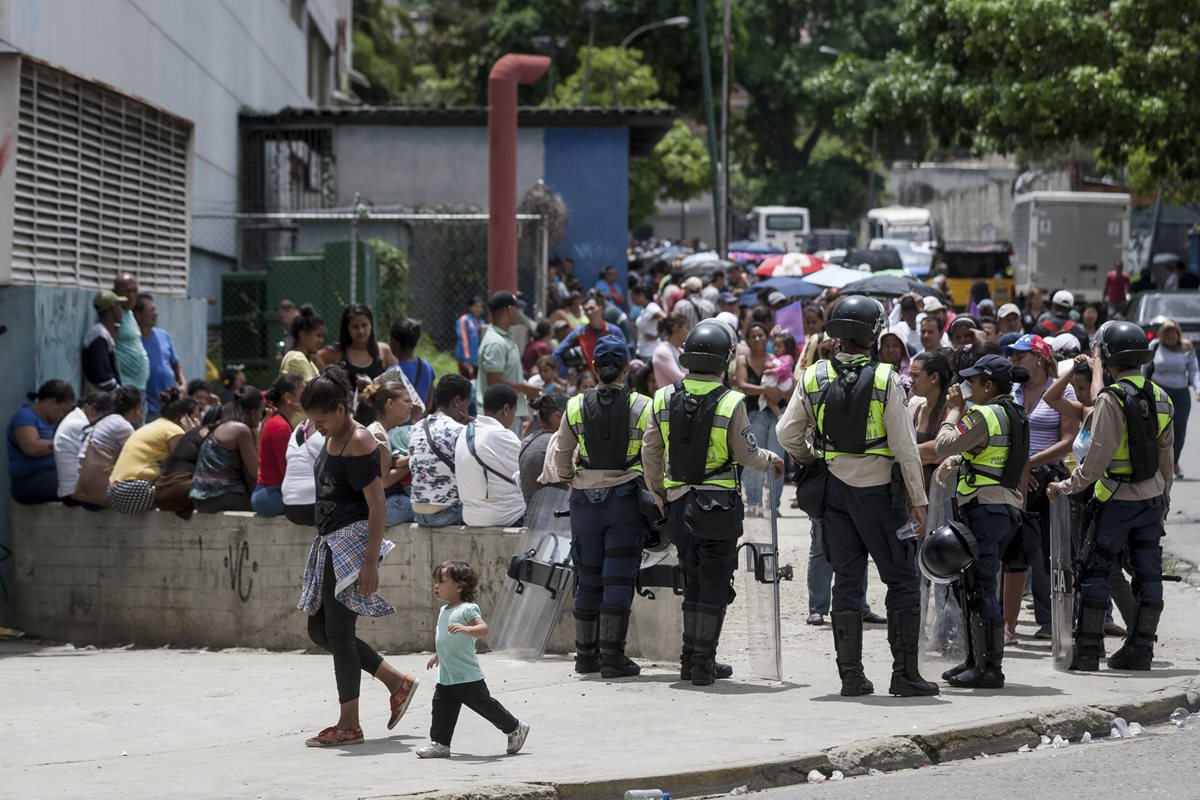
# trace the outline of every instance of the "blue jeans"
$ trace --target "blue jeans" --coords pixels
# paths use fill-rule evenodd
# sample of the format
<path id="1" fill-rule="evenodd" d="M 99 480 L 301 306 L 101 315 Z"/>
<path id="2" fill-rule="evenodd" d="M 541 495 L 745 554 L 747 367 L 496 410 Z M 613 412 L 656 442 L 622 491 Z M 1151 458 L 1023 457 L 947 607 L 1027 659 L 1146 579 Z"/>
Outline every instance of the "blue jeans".
<path id="1" fill-rule="evenodd" d="M 432 514 L 414 513 L 414 520 L 420 524 L 429 527 L 442 527 L 464 524 L 462 515 L 463 507 L 461 502 L 443 510 Z"/>
<path id="2" fill-rule="evenodd" d="M 282 516 L 284 512 L 284 505 L 280 486 L 272 486 L 257 484 L 251 496 L 251 507 L 257 516 L 272 517 Z"/>
<path id="3" fill-rule="evenodd" d="M 403 492 L 386 496 L 386 512 L 385 525 L 390 526 L 414 522 L 414 516 L 409 495 Z"/>
<path id="4" fill-rule="evenodd" d="M 750 507 L 762 507 L 764 489 L 770 480 L 770 501 L 765 505 L 769 509 L 779 508 L 784 482 L 782 477 L 775 479 L 767 473 L 752 469 L 746 469 L 743 474 L 743 481 L 746 497 L 746 505 Z M 750 424 L 759 448 L 771 451 L 783 458 L 784 452 L 777 438 L 776 429 L 778 419 L 769 409 L 762 408 L 748 412 Z M 760 398 L 760 403 L 766 402 Z"/>

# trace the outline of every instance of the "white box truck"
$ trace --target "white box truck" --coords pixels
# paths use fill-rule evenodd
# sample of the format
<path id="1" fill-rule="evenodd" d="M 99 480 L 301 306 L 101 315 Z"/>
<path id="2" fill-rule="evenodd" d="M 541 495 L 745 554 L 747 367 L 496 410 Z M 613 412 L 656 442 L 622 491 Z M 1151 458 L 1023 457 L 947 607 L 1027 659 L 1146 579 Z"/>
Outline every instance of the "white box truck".
<path id="1" fill-rule="evenodd" d="M 1078 301 L 1094 302 L 1102 300 L 1105 276 L 1115 263 L 1125 256 L 1130 234 L 1130 198 L 1128 194 L 1076 192 L 1035 192 L 1017 196 L 1014 201 L 1013 216 L 1014 277 L 1017 291 L 1024 293 L 1037 286 L 1047 293 L 1047 300 L 1058 289 L 1068 289 Z"/>

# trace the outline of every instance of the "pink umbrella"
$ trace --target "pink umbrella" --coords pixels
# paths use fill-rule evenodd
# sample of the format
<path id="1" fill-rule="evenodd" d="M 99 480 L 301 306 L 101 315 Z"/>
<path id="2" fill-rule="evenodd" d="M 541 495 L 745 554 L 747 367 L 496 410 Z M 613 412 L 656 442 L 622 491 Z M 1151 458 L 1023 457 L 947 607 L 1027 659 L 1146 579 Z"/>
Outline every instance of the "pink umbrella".
<path id="1" fill-rule="evenodd" d="M 788 276 L 804 276 L 823 269 L 831 263 L 812 255 L 799 253 L 789 253 L 779 256 L 775 256 L 764 261 L 756 270 L 756 275 L 773 277 Z"/>

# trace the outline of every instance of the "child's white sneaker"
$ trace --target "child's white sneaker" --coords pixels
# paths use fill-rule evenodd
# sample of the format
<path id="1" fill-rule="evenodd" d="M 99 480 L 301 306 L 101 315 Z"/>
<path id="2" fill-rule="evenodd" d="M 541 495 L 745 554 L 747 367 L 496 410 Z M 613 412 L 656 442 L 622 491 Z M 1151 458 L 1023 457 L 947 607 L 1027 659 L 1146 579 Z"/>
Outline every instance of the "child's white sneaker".
<path id="1" fill-rule="evenodd" d="M 416 755 L 420 758 L 447 758 L 451 756 L 451 749 L 446 745 L 431 741 L 429 745 L 420 748 L 416 751 Z M 510 742 L 513 741 L 510 734 Z"/>
<path id="2" fill-rule="evenodd" d="M 519 722 L 517 729 L 507 735 L 507 747 L 506 752 L 509 754 L 517 754 L 522 748 L 530 730 L 530 726 L 523 722 Z"/>

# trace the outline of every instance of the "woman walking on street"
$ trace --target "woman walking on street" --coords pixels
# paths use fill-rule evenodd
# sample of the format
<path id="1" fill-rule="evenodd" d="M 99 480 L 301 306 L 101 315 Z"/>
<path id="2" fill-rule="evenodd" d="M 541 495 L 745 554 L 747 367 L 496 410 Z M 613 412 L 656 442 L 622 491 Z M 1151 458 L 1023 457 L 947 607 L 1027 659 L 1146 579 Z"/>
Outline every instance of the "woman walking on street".
<path id="1" fill-rule="evenodd" d="M 397 671 L 355 634 L 357 616 L 385 616 L 395 611 L 376 591 L 379 583 L 379 564 L 394 545 L 383 538 L 386 511 L 378 445 L 373 436 L 351 418 L 352 391 L 345 370 L 332 365 L 306 387 L 301 399 L 302 407 L 326 442 L 315 463 L 317 537 L 313 543 L 304 572 L 302 596 L 297 607 L 309 615 L 308 630 L 312 642 L 332 653 L 340 706 L 339 721 L 305 742 L 310 747 L 339 746 L 364 742 L 359 716 L 360 669 L 375 677 L 389 689 L 390 701 L 389 731 L 394 727 L 407 708 L 417 685 L 417 678 Z"/>
<path id="2" fill-rule="evenodd" d="M 1153 361 L 1144 368 L 1145 375 L 1166 391 L 1174 407 L 1174 471 L 1176 479 L 1183 477 L 1179 459 L 1184 447 L 1192 400 L 1191 393 L 1195 394 L 1196 400 L 1200 402 L 1200 369 L 1195 348 L 1191 341 L 1183 338 L 1178 323 L 1169 318 L 1160 326 L 1157 341 L 1150 346 L 1154 352 Z"/>

